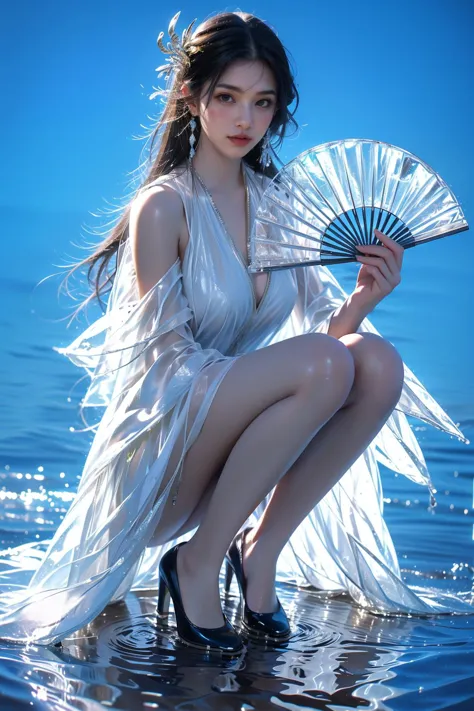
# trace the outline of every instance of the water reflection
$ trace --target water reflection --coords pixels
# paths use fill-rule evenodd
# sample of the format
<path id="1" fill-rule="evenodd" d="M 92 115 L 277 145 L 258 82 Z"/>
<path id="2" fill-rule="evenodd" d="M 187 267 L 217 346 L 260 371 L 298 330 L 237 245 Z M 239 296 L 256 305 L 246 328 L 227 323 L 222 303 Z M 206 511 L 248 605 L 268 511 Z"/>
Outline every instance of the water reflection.
<path id="1" fill-rule="evenodd" d="M 282 708 L 287 709 L 389 709 L 442 708 L 443 695 L 451 693 L 455 684 L 458 703 L 467 702 L 472 692 L 473 632 L 473 617 L 451 617 L 427 620 L 377 617 L 355 607 L 348 600 L 282 586 L 279 595 L 289 614 L 295 632 L 290 640 L 279 646 L 262 646 L 250 642 L 240 657 L 229 659 L 184 647 L 177 640 L 173 614 L 167 623 L 157 619 L 155 612 L 156 596 L 150 593 L 130 594 L 126 601 L 110 606 L 90 624 L 64 641 L 62 648 L 31 646 L 27 648 L 4 644 L 0 646 L 0 682 L 6 711 L 34 701 L 34 708 L 80 709 L 87 711 L 101 708 L 134 709 L 229 710 Z M 228 601 L 226 611 L 232 620 L 238 619 L 238 604 L 235 596 Z M 442 676 L 432 673 L 442 659 Z"/>

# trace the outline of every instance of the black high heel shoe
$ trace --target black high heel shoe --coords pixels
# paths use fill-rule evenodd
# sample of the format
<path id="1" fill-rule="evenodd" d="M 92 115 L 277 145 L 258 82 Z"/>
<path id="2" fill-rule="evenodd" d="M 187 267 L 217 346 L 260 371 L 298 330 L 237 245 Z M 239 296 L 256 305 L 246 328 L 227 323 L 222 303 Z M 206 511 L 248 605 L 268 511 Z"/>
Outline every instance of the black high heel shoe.
<path id="1" fill-rule="evenodd" d="M 247 528 L 236 536 L 228 550 L 226 557 L 225 590 L 226 595 L 229 591 L 233 575 L 235 575 L 239 586 L 243 601 L 242 627 L 249 637 L 255 639 L 262 639 L 279 642 L 287 640 L 291 634 L 291 628 L 286 614 L 277 596 L 278 609 L 274 612 L 266 613 L 259 613 L 251 610 L 248 606 L 246 600 L 246 581 L 243 570 L 243 547 L 246 533 L 252 529 Z"/>
<path id="2" fill-rule="evenodd" d="M 165 553 L 160 562 L 159 571 L 159 583 L 157 612 L 160 617 L 168 616 L 170 595 L 173 599 L 178 635 L 182 642 L 192 647 L 206 651 L 216 651 L 226 654 L 239 654 L 244 648 L 242 641 L 234 628 L 224 616 L 224 624 L 216 628 L 198 627 L 191 622 L 184 611 L 177 572 L 177 551 L 184 542 L 178 544 Z"/>

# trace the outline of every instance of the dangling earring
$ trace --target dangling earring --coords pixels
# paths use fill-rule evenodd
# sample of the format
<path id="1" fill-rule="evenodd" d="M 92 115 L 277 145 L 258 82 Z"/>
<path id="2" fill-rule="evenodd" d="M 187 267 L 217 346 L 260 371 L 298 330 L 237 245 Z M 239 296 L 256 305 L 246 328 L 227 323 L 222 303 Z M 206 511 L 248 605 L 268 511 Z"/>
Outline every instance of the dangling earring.
<path id="1" fill-rule="evenodd" d="M 190 149 L 189 153 L 189 157 L 190 161 L 194 156 L 196 151 L 194 147 L 196 140 L 196 138 L 194 134 L 194 131 L 197 125 L 194 116 L 193 116 L 189 123 L 189 125 L 191 129 L 191 133 L 189 139 Z"/>
<path id="2" fill-rule="evenodd" d="M 271 163 L 270 144 L 270 136 L 268 131 L 264 137 L 262 145 L 261 155 L 259 159 L 260 164 L 264 167 L 268 167 Z"/>

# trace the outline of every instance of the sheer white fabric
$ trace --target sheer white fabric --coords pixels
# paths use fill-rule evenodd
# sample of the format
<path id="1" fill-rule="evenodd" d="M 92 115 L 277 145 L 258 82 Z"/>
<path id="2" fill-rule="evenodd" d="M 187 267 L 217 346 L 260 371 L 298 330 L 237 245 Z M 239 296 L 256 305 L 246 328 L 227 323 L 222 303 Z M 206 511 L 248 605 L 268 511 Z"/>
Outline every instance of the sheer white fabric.
<path id="1" fill-rule="evenodd" d="M 74 501 L 51 540 L 24 545 L 3 552 L 0 558 L 0 638 L 22 643 L 51 644 L 76 631 L 96 617 L 108 603 L 122 599 L 130 589 L 156 588 L 158 563 L 163 553 L 177 541 L 155 546 L 153 536 L 168 496 L 176 495 L 185 454 L 198 435 L 220 383 L 237 359 L 244 353 L 293 336 L 314 331 L 327 332 L 331 316 L 347 296 L 327 267 L 306 267 L 273 272 L 265 294 L 257 309 L 250 276 L 219 220 L 207 196 L 188 166 L 156 181 L 177 190 L 183 201 L 191 239 L 182 266 L 179 258 L 147 294 L 139 299 L 129 241 L 120 250 L 116 277 L 105 315 L 89 326 L 69 347 L 56 349 L 92 377 L 84 403 L 105 408 L 86 461 Z M 413 591 L 401 579 L 396 553 L 383 518 L 383 500 L 378 461 L 420 484 L 432 486 L 423 455 L 405 415 L 411 415 L 465 441 L 462 433 L 405 365 L 405 382 L 398 405 L 372 444 L 297 529 L 279 559 L 277 578 L 334 592 L 347 591 L 355 602 L 374 612 L 403 614 L 466 613 L 473 609 L 454 597 Z M 252 215 L 264 187 L 264 179 L 244 165 Z M 181 446 L 181 459 L 173 471 L 169 471 L 170 454 L 177 442 Z M 379 333 L 366 318 L 359 330 Z M 265 506 L 264 500 L 250 519 L 257 521 Z"/>

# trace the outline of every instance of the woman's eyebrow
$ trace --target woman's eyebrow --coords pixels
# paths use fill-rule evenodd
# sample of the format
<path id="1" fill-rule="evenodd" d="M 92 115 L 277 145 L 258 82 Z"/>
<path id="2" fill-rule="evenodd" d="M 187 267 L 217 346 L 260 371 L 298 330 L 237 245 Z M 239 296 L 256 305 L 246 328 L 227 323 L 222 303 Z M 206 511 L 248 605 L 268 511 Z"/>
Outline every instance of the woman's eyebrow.
<path id="1" fill-rule="evenodd" d="M 244 93 L 244 91 L 240 88 L 236 86 L 224 83 L 220 83 L 216 85 L 216 88 L 226 88 L 234 91 L 240 93 Z M 276 95 L 276 91 L 272 89 L 266 89 L 258 92 L 256 93 L 259 94 L 269 94 Z"/>

